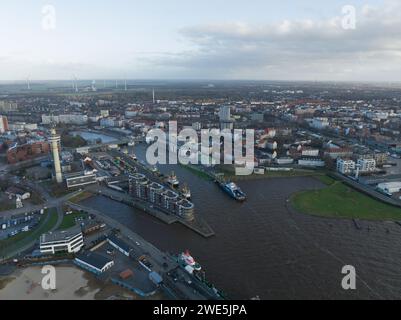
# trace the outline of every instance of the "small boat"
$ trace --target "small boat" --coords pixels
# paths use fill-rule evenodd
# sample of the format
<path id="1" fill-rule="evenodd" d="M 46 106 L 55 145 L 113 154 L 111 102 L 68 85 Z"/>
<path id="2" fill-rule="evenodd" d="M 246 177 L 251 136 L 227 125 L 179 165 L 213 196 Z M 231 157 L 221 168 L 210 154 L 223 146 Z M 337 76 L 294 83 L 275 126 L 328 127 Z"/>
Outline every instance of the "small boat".
<path id="1" fill-rule="evenodd" d="M 167 183 L 174 188 L 177 188 L 179 185 L 179 181 L 176 176 L 174 172 L 172 172 L 167 178 Z"/>
<path id="2" fill-rule="evenodd" d="M 185 184 L 183 188 L 181 190 L 182 195 L 188 200 L 192 199 L 191 198 L 191 191 L 187 185 Z"/>

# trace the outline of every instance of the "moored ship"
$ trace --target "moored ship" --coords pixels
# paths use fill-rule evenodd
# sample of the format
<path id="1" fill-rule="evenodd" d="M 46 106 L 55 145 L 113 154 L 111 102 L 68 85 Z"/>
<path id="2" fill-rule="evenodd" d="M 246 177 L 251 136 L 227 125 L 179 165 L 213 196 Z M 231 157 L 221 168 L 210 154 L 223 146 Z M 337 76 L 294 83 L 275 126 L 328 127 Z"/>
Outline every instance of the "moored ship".
<path id="1" fill-rule="evenodd" d="M 185 252 L 181 253 L 178 257 L 178 262 L 182 264 L 185 269 L 189 272 L 189 270 L 191 270 L 193 271 L 189 273 L 191 273 L 195 270 L 196 271 L 200 271 L 201 269 L 201 265 L 195 261 L 195 260 L 191 255 L 187 249 Z"/>
<path id="2" fill-rule="evenodd" d="M 246 196 L 244 192 L 233 182 L 221 183 L 223 182 L 218 182 L 219 186 L 230 196 L 236 200 L 239 201 L 244 201 L 246 200 Z"/>
<path id="3" fill-rule="evenodd" d="M 187 185 L 185 183 L 182 189 L 181 188 L 181 193 L 185 199 L 186 198 L 187 200 L 191 200 L 191 191 Z"/>
<path id="4" fill-rule="evenodd" d="M 166 180 L 169 185 L 175 188 L 179 187 L 179 181 L 176 176 L 174 172 L 172 172 L 167 178 L 167 180 Z"/>

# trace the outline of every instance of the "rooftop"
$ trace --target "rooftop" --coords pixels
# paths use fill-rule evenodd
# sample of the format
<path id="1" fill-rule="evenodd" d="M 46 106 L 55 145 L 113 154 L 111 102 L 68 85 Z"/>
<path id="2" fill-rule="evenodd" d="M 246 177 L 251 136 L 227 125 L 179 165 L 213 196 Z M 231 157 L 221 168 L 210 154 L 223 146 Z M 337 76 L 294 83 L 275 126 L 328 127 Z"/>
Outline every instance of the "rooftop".
<path id="1" fill-rule="evenodd" d="M 75 226 L 67 230 L 50 232 L 42 235 L 40 239 L 40 243 L 59 241 L 67 241 L 82 232 L 80 226 Z"/>
<path id="2" fill-rule="evenodd" d="M 76 259 L 84 262 L 98 269 L 103 269 L 108 263 L 113 262 L 113 260 L 102 255 L 92 252 L 84 254 L 81 254 L 76 257 Z"/>

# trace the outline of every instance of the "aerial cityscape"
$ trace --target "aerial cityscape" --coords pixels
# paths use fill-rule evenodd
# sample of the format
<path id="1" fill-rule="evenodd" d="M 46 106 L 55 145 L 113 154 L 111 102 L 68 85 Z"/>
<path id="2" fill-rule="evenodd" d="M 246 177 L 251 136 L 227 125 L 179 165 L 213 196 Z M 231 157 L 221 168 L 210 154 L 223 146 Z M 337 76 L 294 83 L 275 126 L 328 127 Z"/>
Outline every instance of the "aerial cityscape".
<path id="1" fill-rule="evenodd" d="M 163 3 L 143 4 L 126 20 L 131 5 L 113 10 L 103 1 L 96 10 L 83 5 L 78 14 L 78 1 L 61 1 L 47 5 L 33 0 L 20 18 L 24 21 L 8 34 L 0 56 L 0 300 L 204 300 L 228 303 L 232 300 L 354 300 L 399 299 L 401 295 L 401 28 L 400 3 L 384 1 L 324 4 L 306 0 L 292 8 L 289 1 L 276 4 L 255 0 L 255 8 L 246 8 L 245 3 L 216 1 L 213 13 L 206 12 L 206 4 L 193 4 L 194 8 L 178 0 L 168 6 Z M 181 6 L 184 14 L 198 9 L 193 21 L 185 16 L 180 24 L 165 17 Z M 0 26 L 19 10 L 8 0 L 0 14 Z M 213 313 L 247 314 L 244 305 Z M 165 21 L 149 22 L 143 17 L 151 13 Z M 269 3 L 271 11 L 264 19 L 259 11 Z M 85 25 L 83 15 L 93 9 Z M 10 38 L 18 37 L 22 43 L 16 45 Z M 123 41 L 129 38 L 132 29 L 131 46 Z M 180 40 L 172 35 L 178 28 Z M 226 14 L 217 11 L 222 7 L 227 8 Z M 105 30 L 116 22 L 115 30 Z M 34 38 L 39 46 L 31 47 Z"/>

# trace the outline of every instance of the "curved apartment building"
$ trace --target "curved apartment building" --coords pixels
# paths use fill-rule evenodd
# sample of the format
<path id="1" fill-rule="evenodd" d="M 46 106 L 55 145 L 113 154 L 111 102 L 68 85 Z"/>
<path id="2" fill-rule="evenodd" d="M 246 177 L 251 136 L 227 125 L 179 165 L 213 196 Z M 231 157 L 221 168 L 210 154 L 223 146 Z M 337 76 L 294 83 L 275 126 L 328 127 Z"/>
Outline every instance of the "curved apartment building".
<path id="1" fill-rule="evenodd" d="M 169 214 L 174 214 L 179 216 L 188 221 L 192 221 L 194 218 L 195 207 L 193 203 L 183 198 L 177 193 L 156 182 L 150 181 L 144 174 L 136 173 L 129 176 L 129 191 L 131 196 L 148 202 L 154 206 Z"/>

